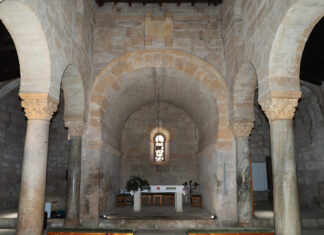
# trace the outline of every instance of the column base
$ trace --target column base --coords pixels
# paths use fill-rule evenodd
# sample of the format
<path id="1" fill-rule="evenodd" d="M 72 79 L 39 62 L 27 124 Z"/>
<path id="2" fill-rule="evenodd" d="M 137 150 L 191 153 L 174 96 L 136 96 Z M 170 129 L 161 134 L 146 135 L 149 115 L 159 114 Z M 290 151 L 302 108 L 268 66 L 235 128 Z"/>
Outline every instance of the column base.
<path id="1" fill-rule="evenodd" d="M 237 222 L 236 226 L 241 227 L 249 227 L 250 225 L 250 223 L 241 222 Z"/>
<path id="2" fill-rule="evenodd" d="M 80 225 L 79 221 L 75 220 L 66 220 L 68 221 L 64 221 L 64 227 L 79 227 Z"/>

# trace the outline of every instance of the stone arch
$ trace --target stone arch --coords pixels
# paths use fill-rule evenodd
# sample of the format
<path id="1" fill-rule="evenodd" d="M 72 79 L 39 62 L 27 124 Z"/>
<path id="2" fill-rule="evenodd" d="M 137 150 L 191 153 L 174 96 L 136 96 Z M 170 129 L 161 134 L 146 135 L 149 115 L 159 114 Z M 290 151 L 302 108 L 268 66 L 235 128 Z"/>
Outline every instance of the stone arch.
<path id="1" fill-rule="evenodd" d="M 48 45 L 44 32 L 38 18 L 32 10 L 27 4 L 17 0 L 7 0 L 0 2 L 0 19 L 4 24 L 9 32 L 15 44 L 19 60 L 21 78 L 20 93 L 49 93 L 51 82 L 51 74 L 50 57 Z"/>
<path id="2" fill-rule="evenodd" d="M 290 8 L 283 19 L 277 30 L 272 46 L 269 59 L 269 73 L 267 87 L 262 89 L 265 91 L 259 99 L 259 100 L 263 100 L 264 96 L 276 97 L 299 98 L 300 96 L 300 81 L 299 83 L 300 62 L 305 44 L 313 28 L 324 15 L 324 1 L 320 0 L 300 0 L 293 4 Z"/>
<path id="3" fill-rule="evenodd" d="M 110 63 L 97 75 L 90 92 L 89 120 L 88 138 L 91 139 L 88 144 L 88 149 L 97 149 L 101 147 L 102 142 L 100 116 L 102 110 L 105 110 L 109 103 L 105 98 L 105 94 L 111 89 L 119 90 L 122 75 L 130 73 L 141 69 L 150 68 L 166 68 L 182 72 L 200 82 L 212 93 L 216 103 L 219 115 L 218 126 L 217 143 L 219 147 L 231 146 L 233 137 L 228 125 L 228 112 L 227 89 L 225 82 L 222 76 L 213 66 L 202 60 L 190 54 L 179 51 L 163 49 L 154 49 L 150 50 L 146 50 L 129 53 L 114 60 Z"/>
<path id="4" fill-rule="evenodd" d="M 257 79 L 257 75 L 253 65 L 250 63 L 245 63 L 240 66 L 238 73 L 234 82 L 233 91 L 233 99 L 232 116 L 231 123 L 236 122 L 234 121 L 254 122 L 255 119 L 254 114 L 254 97 Z"/>
<path id="5" fill-rule="evenodd" d="M 64 72 L 62 80 L 62 86 L 64 93 L 64 121 L 75 120 L 84 120 L 84 107 L 85 99 L 83 83 L 80 73 L 75 65 L 71 64 L 67 66 Z"/>

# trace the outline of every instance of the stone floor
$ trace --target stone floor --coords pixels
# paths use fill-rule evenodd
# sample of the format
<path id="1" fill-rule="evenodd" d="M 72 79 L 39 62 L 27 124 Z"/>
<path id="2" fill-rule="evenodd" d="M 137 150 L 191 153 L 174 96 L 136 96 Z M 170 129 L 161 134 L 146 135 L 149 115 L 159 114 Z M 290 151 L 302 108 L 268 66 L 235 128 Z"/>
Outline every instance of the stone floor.
<path id="1" fill-rule="evenodd" d="M 0 218 L 17 218 L 17 209 L 12 209 L 10 210 L 0 210 Z"/>
<path id="2" fill-rule="evenodd" d="M 176 212 L 174 206 L 143 206 L 140 212 L 134 212 L 132 206 L 127 206 L 125 207 L 118 207 L 114 208 L 111 212 L 106 215 L 109 219 L 176 219 L 180 220 L 182 219 L 186 220 L 195 219 L 203 219 L 210 220 L 211 214 L 205 209 L 201 207 L 183 206 L 183 213 Z"/>
<path id="3" fill-rule="evenodd" d="M 141 220 L 146 221 L 150 220 L 153 224 L 159 221 L 170 223 L 170 220 L 175 220 L 178 224 L 182 221 L 193 221 L 198 218 L 203 221 L 210 222 L 210 214 L 205 209 L 188 206 L 184 206 L 184 213 L 176 213 L 173 206 L 146 206 L 142 207 L 142 211 L 138 213 L 134 213 L 132 207 L 128 206 L 129 207 L 123 207 L 115 208 L 111 213 L 107 214 L 109 219 L 104 221 L 112 221 L 117 220 L 140 222 Z M 324 215 L 322 211 L 318 211 L 313 210 L 313 211 L 302 211 L 303 235 L 324 235 Z M 184 230 L 160 230 L 157 228 L 156 230 L 150 229 L 137 229 L 136 235 L 184 235 L 186 234 Z M 271 207 L 258 207 L 255 212 L 256 216 L 260 218 L 269 219 L 273 219 L 273 212 Z M 16 218 L 17 214 L 16 210 L 6 210 L 4 211 L 0 211 L 0 220 L 4 218 Z M 13 229 L 0 229 L 0 235 L 15 235 L 15 230 Z"/>

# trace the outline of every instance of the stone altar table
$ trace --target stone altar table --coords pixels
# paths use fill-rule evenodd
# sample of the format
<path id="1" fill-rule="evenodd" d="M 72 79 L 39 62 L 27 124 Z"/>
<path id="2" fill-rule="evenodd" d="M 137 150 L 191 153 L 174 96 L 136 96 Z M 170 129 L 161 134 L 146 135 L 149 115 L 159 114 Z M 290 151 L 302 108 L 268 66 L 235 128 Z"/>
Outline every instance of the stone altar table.
<path id="1" fill-rule="evenodd" d="M 142 192 L 155 193 L 175 193 L 175 208 L 176 212 L 183 212 L 182 205 L 182 195 L 185 195 L 185 189 L 183 185 L 150 185 L 151 189 L 150 191 L 146 190 L 143 190 Z M 134 210 L 135 212 L 139 212 L 141 210 L 141 191 L 137 191 L 137 192 L 134 193 Z"/>

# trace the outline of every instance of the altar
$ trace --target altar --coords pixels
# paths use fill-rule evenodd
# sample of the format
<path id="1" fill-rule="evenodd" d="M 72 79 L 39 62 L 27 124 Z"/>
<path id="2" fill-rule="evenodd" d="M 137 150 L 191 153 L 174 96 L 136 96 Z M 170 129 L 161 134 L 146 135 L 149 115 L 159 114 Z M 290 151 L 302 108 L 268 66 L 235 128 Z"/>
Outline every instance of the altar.
<path id="1" fill-rule="evenodd" d="M 186 194 L 184 185 L 150 185 L 151 189 L 149 190 L 138 191 L 134 193 L 134 212 L 138 212 L 141 211 L 141 193 L 150 193 L 154 194 L 165 193 L 174 193 L 175 195 L 175 211 L 178 212 L 183 212 L 182 204 L 183 204 L 182 200 L 182 196 Z"/>

